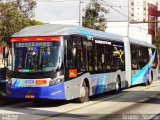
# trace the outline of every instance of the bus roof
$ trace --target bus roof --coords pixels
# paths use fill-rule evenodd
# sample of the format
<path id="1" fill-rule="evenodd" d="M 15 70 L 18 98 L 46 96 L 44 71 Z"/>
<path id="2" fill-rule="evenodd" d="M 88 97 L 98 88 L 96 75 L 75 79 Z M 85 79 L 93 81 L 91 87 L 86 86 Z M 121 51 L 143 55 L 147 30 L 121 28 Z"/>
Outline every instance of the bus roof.
<path id="1" fill-rule="evenodd" d="M 42 36 L 51 36 L 72 35 L 76 34 L 83 35 L 90 37 L 94 37 L 99 38 L 107 39 L 119 41 L 123 41 L 123 36 L 121 35 L 114 34 L 100 31 L 87 28 L 75 26 L 74 25 L 70 25 L 54 24 L 42 24 L 44 25 L 39 25 L 27 27 L 18 32 L 11 36 L 14 37 L 25 37 Z"/>
<path id="2" fill-rule="evenodd" d="M 87 28 L 71 25 L 55 24 L 45 24 L 41 25 L 31 26 L 25 28 L 18 32 L 12 35 L 12 37 L 26 37 L 43 36 L 55 36 L 72 35 L 76 34 L 83 35 L 90 37 L 100 38 L 103 39 L 107 39 L 115 41 L 123 41 L 123 37 L 122 35 L 114 34 L 106 32 L 104 32 Z M 144 46 L 156 48 L 155 46 L 151 44 L 144 41 L 130 38 L 130 42 L 134 44 L 138 44 Z"/>
<path id="3" fill-rule="evenodd" d="M 153 48 L 156 48 L 154 45 L 144 41 L 145 40 L 141 40 L 130 38 L 130 43 L 138 45 L 145 46 Z"/>

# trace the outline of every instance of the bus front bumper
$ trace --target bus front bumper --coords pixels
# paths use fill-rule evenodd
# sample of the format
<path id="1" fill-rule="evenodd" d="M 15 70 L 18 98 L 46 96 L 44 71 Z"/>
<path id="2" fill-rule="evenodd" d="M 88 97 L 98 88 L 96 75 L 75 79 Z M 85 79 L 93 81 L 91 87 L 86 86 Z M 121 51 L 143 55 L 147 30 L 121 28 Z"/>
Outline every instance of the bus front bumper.
<path id="1" fill-rule="evenodd" d="M 14 87 L 7 84 L 6 87 L 6 91 L 8 99 L 9 98 L 20 98 L 24 99 L 22 98 L 37 99 L 45 99 L 60 100 L 66 100 L 65 93 L 65 88 L 64 83 L 59 83 L 59 84 L 47 87 Z"/>

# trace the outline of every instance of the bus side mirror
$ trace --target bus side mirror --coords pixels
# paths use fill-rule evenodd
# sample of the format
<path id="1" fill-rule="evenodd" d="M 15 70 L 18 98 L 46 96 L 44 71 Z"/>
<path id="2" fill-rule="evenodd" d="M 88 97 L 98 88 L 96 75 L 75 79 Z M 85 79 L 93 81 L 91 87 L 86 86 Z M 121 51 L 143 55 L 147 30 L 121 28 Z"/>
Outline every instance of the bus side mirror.
<path id="1" fill-rule="evenodd" d="M 3 47 L 3 57 L 4 59 L 8 58 L 9 50 L 9 48 L 7 47 Z"/>

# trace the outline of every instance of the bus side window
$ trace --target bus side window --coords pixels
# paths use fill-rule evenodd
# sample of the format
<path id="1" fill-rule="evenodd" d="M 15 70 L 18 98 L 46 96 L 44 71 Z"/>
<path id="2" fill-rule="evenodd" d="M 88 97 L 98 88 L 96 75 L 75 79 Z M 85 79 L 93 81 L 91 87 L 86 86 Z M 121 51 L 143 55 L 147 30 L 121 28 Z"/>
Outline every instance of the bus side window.
<path id="1" fill-rule="evenodd" d="M 88 63 L 88 69 L 89 71 L 93 71 L 93 43 L 90 41 L 88 41 L 87 49 L 87 53 Z"/>
<path id="2" fill-rule="evenodd" d="M 79 38 L 79 44 L 77 41 L 77 49 L 78 53 L 77 51 L 77 56 L 78 60 L 77 58 L 78 64 L 80 73 L 82 71 L 87 71 L 88 70 L 87 65 L 87 39 L 85 38 Z"/>
<path id="3" fill-rule="evenodd" d="M 131 59 L 132 65 L 132 70 L 138 70 L 138 47 L 137 50 L 135 45 L 131 45 L 131 54 L 132 58 L 131 56 L 132 61 Z"/>
<path id="4" fill-rule="evenodd" d="M 135 59 L 133 59 L 132 62 L 132 69 L 134 70 L 138 68 L 136 67 L 138 67 Z"/>
<path id="5" fill-rule="evenodd" d="M 153 69 L 156 69 L 158 64 L 158 61 L 157 50 L 152 48 L 152 54 L 153 56 L 154 52 L 156 52 L 155 55 L 155 57 L 152 65 Z"/>
<path id="6" fill-rule="evenodd" d="M 105 63 L 104 58 L 105 60 L 104 55 L 104 49 L 105 45 L 101 43 L 96 43 L 97 55 L 97 67 L 98 71 L 102 71 L 106 69 L 104 69 L 105 67 Z M 101 40 L 101 42 L 102 42 L 102 41 Z"/>
<path id="7" fill-rule="evenodd" d="M 93 71 L 93 58 L 92 45 L 92 41 L 87 41 L 87 38 L 81 37 L 78 39 L 77 40 L 77 68 L 79 72 L 84 71 Z"/>
<path id="8" fill-rule="evenodd" d="M 124 50 L 124 44 L 123 43 L 115 42 L 114 41 L 113 48 L 114 46 L 113 59 L 113 63 L 116 70 L 120 69 L 120 70 L 124 71 L 125 69 L 125 57 L 124 53 L 125 55 Z"/>
<path id="9" fill-rule="evenodd" d="M 82 44 L 82 39 L 80 38 L 78 39 L 77 40 L 77 66 L 78 72 L 79 72 L 83 71 L 84 65 L 84 54 Z"/>
<path id="10" fill-rule="evenodd" d="M 75 64 L 76 54 L 76 48 L 75 37 L 73 37 L 71 36 L 69 40 L 67 42 L 67 68 L 70 69 L 75 69 L 76 68 Z"/>
<path id="11" fill-rule="evenodd" d="M 105 70 L 107 71 L 111 71 L 112 69 L 113 63 L 113 59 L 112 61 L 113 57 L 113 46 L 110 44 L 106 44 L 105 47 Z"/>

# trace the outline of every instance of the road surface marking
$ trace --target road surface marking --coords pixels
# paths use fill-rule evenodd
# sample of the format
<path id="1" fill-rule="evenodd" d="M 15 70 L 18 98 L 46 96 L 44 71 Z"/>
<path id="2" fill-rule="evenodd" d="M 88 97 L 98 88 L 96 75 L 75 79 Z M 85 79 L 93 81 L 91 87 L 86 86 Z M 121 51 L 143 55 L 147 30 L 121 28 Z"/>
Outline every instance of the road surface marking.
<path id="1" fill-rule="evenodd" d="M 39 119 L 42 120 L 46 120 L 51 118 L 52 117 L 60 116 L 61 115 L 72 112 L 78 110 L 83 109 L 81 108 L 86 108 L 86 107 L 95 105 L 101 103 L 111 100 L 115 98 L 116 98 L 130 94 L 127 92 L 126 93 L 122 93 L 118 95 L 111 97 L 107 99 L 102 100 L 104 101 L 99 101 L 89 104 L 85 106 L 80 107 L 69 110 L 65 112 L 60 113 L 46 117 L 47 118 Z M 152 85 L 154 86 L 151 85 L 149 86 L 147 86 L 147 87 L 140 90 L 138 91 L 144 91 L 148 89 L 160 86 L 160 85 Z M 146 99 L 143 99 L 139 101 L 136 103 L 135 104 L 147 101 L 150 99 L 148 98 L 144 98 Z M 155 96 L 157 95 L 153 95 L 151 96 Z"/>

